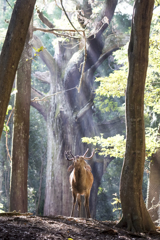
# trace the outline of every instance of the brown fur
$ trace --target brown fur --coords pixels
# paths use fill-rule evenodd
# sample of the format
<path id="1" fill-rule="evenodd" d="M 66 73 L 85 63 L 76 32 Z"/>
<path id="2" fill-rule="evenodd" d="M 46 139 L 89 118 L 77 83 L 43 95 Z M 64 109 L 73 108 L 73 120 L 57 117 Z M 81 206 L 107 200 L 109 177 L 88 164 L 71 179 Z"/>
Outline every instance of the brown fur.
<path id="1" fill-rule="evenodd" d="M 76 200 L 78 200 L 78 216 L 80 216 L 80 210 L 81 204 L 80 195 L 84 195 L 85 197 L 85 207 L 87 215 L 87 218 L 90 218 L 89 201 L 90 193 L 94 179 L 92 174 L 90 164 L 89 166 L 85 160 L 85 156 L 88 151 L 88 149 L 85 154 L 82 156 L 77 156 L 75 157 L 72 155 L 74 158 L 70 159 L 67 157 L 68 160 L 74 160 L 73 164 L 68 168 L 68 171 L 72 171 L 69 178 L 70 183 L 73 196 L 73 203 L 71 215 L 73 217 Z M 91 157 L 87 158 L 88 160 L 92 158 L 94 154 L 94 152 L 93 150 Z"/>

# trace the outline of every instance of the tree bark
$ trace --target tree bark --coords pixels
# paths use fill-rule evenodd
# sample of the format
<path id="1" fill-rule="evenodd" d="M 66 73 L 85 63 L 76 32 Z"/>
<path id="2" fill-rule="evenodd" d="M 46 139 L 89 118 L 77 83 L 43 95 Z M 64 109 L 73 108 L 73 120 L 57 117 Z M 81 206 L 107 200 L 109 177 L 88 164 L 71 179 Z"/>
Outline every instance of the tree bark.
<path id="1" fill-rule="evenodd" d="M 46 106 L 47 117 L 46 118 L 48 130 L 48 142 L 47 146 L 48 148 L 46 182 L 46 188 L 44 212 L 45 215 L 49 215 L 60 214 L 69 216 L 71 212 L 72 198 L 69 183 L 69 173 L 66 171 L 69 165 L 64 156 L 65 150 L 71 150 L 74 155 L 82 155 L 85 151 L 88 145 L 80 143 L 83 136 L 91 137 L 97 134 L 95 125 L 92 116 L 93 95 L 92 90 L 93 82 L 83 80 L 80 93 L 78 93 L 76 87 L 79 83 L 83 61 L 84 61 L 84 51 L 77 48 L 71 48 L 76 43 L 71 40 L 69 46 L 66 42 L 60 43 L 55 50 L 55 54 L 54 59 L 48 54 L 45 49 L 40 53 L 40 57 L 47 66 L 50 72 L 50 94 L 62 91 L 62 93 L 54 95 L 49 99 L 48 103 L 44 103 Z M 103 17 L 107 15 L 108 23 L 104 24 L 102 28 L 97 28 L 94 36 L 94 34 L 87 39 L 88 42 L 87 55 L 85 67 L 85 72 L 92 66 L 93 66 L 102 54 L 104 44 L 101 37 L 102 33 L 107 27 L 113 16 L 115 8 L 117 4 L 117 0 L 106 0 L 104 9 L 108 8 L 108 11 L 103 11 Z M 38 38 L 34 38 L 33 45 L 37 48 L 42 46 Z M 93 192 L 97 193 L 96 188 Z M 64 90 L 67 92 L 64 94 Z M 93 163 L 91 160 L 91 166 Z"/>
<path id="2" fill-rule="evenodd" d="M 79 99 L 79 106 L 72 109 L 67 102 L 63 92 L 61 94 L 57 94 L 49 98 L 47 102 L 33 103 L 31 104 L 45 117 L 47 124 L 48 139 L 47 150 L 48 154 L 47 159 L 46 190 L 44 212 L 45 215 L 60 214 L 69 216 L 71 209 L 71 193 L 69 183 L 69 173 L 67 172 L 68 164 L 64 157 L 64 151 L 71 149 L 74 154 L 83 154 L 87 148 L 86 144 L 81 144 L 81 137 L 86 136 L 90 137 L 96 134 L 96 127 L 93 123 L 91 106 L 93 105 L 93 101 L 92 94 L 86 97 L 82 93 L 78 95 Z M 41 59 L 46 63 L 50 63 L 49 67 L 53 72 L 50 71 L 50 77 L 47 81 L 50 85 L 50 94 L 56 92 L 64 91 L 63 73 L 67 64 L 67 62 L 71 72 L 73 70 L 68 60 L 70 59 L 76 49 L 71 50 L 71 47 L 65 48 L 65 45 L 59 44 L 58 54 L 55 54 L 56 58 L 55 62 L 53 61 L 51 56 L 46 53 L 46 49 L 41 52 L 40 55 Z M 91 192 L 91 208 L 92 216 L 95 216 L 95 212 L 96 196 L 102 175 L 101 171 L 101 167 L 98 163 L 93 165 L 98 167 L 94 167 L 93 173 L 95 176 L 95 182 L 93 185 L 93 189 Z M 44 44 L 36 37 L 32 42 L 34 47 L 38 48 Z M 46 80 L 43 75 L 48 77 L 47 73 L 42 74 L 38 73 L 34 74 L 42 81 L 46 82 Z M 44 96 L 32 89 L 33 97 L 44 97 Z M 88 85 L 88 93 L 94 81 L 90 81 L 85 78 Z M 70 90 L 70 96 L 74 95 L 74 90 Z M 84 92 L 86 91 L 86 87 L 84 84 L 83 87 Z M 60 57 L 65 55 L 65 59 Z M 112 51 L 109 48 L 110 55 Z M 43 113 L 45 108 L 45 114 Z M 52 61 L 50 62 L 49 57 Z M 83 207 L 82 212 L 83 214 Z"/>
<path id="3" fill-rule="evenodd" d="M 7 108 L 10 97 L 10 95 L 15 76 L 15 75 L 20 57 L 24 46 L 28 29 L 31 18 L 36 0 L 27 0 L 23 1 L 21 0 L 17 0 L 15 4 L 8 29 L 4 43 L 2 49 L 0 57 L 0 136 L 1 136 Z"/>
<path id="4" fill-rule="evenodd" d="M 129 230 L 137 232 L 155 231 L 155 227 L 146 209 L 142 195 L 142 184 L 144 168 L 145 154 L 145 139 L 144 116 L 144 91 L 146 75 L 148 64 L 149 35 L 154 2 L 154 0 L 143 1 L 135 0 L 132 23 L 131 35 L 128 52 L 129 60 L 129 71 L 126 95 L 126 130 L 127 134 L 126 145 L 126 152 L 122 171 L 120 189 L 120 194 L 122 206 L 123 216 L 118 225 L 119 227 L 124 226 Z"/>
<path id="5" fill-rule="evenodd" d="M 31 24 L 28 32 L 25 45 L 21 57 L 17 72 L 16 86 L 17 90 L 15 102 L 14 126 L 13 131 L 13 137 L 12 160 L 12 165 L 11 182 L 10 205 L 10 211 L 17 210 L 15 211 L 27 212 L 28 199 L 27 190 L 28 163 L 29 134 L 29 123 L 31 91 L 31 66 L 32 48 L 28 41 L 32 38 L 32 24 Z"/>

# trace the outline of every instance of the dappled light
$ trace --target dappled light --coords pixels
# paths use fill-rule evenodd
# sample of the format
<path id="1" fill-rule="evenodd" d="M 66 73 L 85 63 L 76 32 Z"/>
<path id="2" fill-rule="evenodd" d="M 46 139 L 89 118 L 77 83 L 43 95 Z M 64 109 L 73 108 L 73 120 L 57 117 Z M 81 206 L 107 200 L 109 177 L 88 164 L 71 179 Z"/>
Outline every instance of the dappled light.
<path id="1" fill-rule="evenodd" d="M 0 238 L 7 239 L 97 239 L 158 239 L 159 235 L 160 218 L 159 214 L 160 190 L 159 184 L 160 178 L 160 130 L 159 125 L 160 115 L 159 81 L 160 71 L 159 65 L 160 45 L 159 37 L 160 31 L 160 1 L 116 0 L 37 0 L 32 14 L 34 2 L 28 9 L 28 15 L 23 14 L 24 9 L 20 9 L 20 0 L 12 0 L 8 1 L 0 0 L 0 30 L 0 47 L 1 51 L 0 60 L 0 119 L 1 134 L 0 145 L 0 226 L 2 230 Z M 6 46 L 11 49 L 10 54 L 3 52 Z M 21 25 L 14 26 L 14 21 L 20 21 Z M 14 36 L 15 46 L 11 43 Z M 9 234 L 9 225 L 12 229 Z"/>

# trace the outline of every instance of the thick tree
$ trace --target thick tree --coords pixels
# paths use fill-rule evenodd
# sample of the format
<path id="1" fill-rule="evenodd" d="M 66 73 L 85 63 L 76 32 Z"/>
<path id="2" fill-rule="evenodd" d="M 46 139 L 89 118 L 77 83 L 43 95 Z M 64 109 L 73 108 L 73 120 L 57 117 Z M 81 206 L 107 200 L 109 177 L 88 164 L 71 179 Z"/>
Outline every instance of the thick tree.
<path id="1" fill-rule="evenodd" d="M 143 1 L 135 0 L 132 22 L 132 28 L 128 52 L 129 62 L 129 71 L 126 95 L 126 133 L 127 131 L 126 148 L 125 157 L 122 171 L 120 189 L 120 194 L 123 212 L 123 216 L 118 225 L 120 227 L 124 226 L 129 230 L 139 232 L 150 231 L 155 230 L 155 227 L 146 208 L 142 195 L 142 185 L 145 157 L 145 139 L 144 116 L 144 92 L 147 68 L 148 64 L 149 35 L 154 2 L 154 0 Z"/>
<path id="2" fill-rule="evenodd" d="M 12 155 L 11 181 L 10 202 L 10 211 L 17 210 L 15 211 L 27 212 L 27 205 L 28 201 L 27 192 L 27 187 L 28 165 L 28 158 L 29 136 L 29 121 L 30 109 L 31 87 L 31 68 L 32 48 L 29 42 L 32 37 L 33 30 L 32 25 L 32 20 L 31 22 L 26 39 L 25 45 L 20 60 L 17 71 L 16 86 L 17 91 L 15 99 L 14 123 L 13 132 Z"/>
<path id="3" fill-rule="evenodd" d="M 117 0 L 105 0 L 104 7 L 102 13 L 95 23 L 95 28 L 92 34 L 86 38 L 87 43 L 86 56 L 84 56 L 84 49 L 74 48 L 72 47 L 78 42 L 74 39 L 64 42 L 59 41 L 58 45 L 55 50 L 54 59 L 45 48 L 39 52 L 40 57 L 47 66 L 49 71 L 44 73 L 40 72 L 36 72 L 35 75 L 38 79 L 50 85 L 50 89 L 49 94 L 51 94 L 51 98 L 46 98 L 45 94 L 33 89 L 32 90 L 32 98 L 35 98 L 31 103 L 44 117 L 47 123 L 48 145 L 46 184 L 46 190 L 44 212 L 45 215 L 55 214 L 70 215 L 71 209 L 71 195 L 69 183 L 69 173 L 67 172 L 68 162 L 65 160 L 64 155 L 65 150 L 72 150 L 73 154 L 80 155 L 84 153 L 87 147 L 86 145 L 81 143 L 81 138 L 85 136 L 91 137 L 97 134 L 97 129 L 92 117 L 93 109 L 92 110 L 94 96 L 93 85 L 94 82 L 93 75 L 99 65 L 114 51 L 125 44 L 127 39 L 124 40 L 124 35 L 113 39 L 113 35 L 107 37 L 105 43 L 102 35 L 109 25 L 114 13 L 117 4 Z M 91 215 L 94 216 L 95 214 L 96 197 L 101 177 L 103 173 L 103 168 L 101 163 L 91 162 L 92 165 L 96 183 L 93 185 L 93 189 L 91 194 L 92 204 Z M 39 38 L 34 35 L 33 44 L 34 48 L 39 49 L 43 45 Z M 54 32 L 54 28 L 48 29 L 40 29 L 35 27 L 34 30 L 41 30 L 50 32 Z M 43 98 L 48 101 L 40 103 L 36 97 Z M 85 58 L 85 66 L 83 75 L 83 79 L 81 78 L 84 61 Z M 48 20 L 46 24 L 45 18 L 42 19 L 42 13 L 40 17 L 44 23 L 48 26 Z M 79 91 L 77 91 L 77 86 L 81 86 Z M 53 94 L 57 92 L 61 94 Z"/>
<path id="4" fill-rule="evenodd" d="M 29 25 L 33 12 L 34 7 L 36 0 L 27 0 L 23 1 L 21 0 L 17 0 L 14 7 L 10 22 L 6 36 L 1 53 L 0 58 L 0 137 L 2 132 L 8 104 L 10 97 L 10 95 L 18 64 L 24 46 L 27 33 Z"/>

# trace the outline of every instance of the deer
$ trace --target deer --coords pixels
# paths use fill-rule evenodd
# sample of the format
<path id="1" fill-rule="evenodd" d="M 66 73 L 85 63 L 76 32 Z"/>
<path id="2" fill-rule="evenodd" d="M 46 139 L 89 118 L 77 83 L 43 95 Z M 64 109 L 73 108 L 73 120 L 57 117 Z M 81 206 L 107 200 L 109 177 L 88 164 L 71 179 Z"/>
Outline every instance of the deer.
<path id="1" fill-rule="evenodd" d="M 73 161 L 72 165 L 69 166 L 68 171 L 72 171 L 69 177 L 69 182 L 70 182 L 73 199 L 72 209 L 71 214 L 71 218 L 72 216 L 73 218 L 76 201 L 78 201 L 78 217 L 80 217 L 81 199 L 81 195 L 84 195 L 85 197 L 85 204 L 84 202 L 87 218 L 91 218 L 89 206 L 89 202 L 90 192 L 92 187 L 93 181 L 94 180 L 93 175 L 91 171 L 91 167 L 90 166 L 85 160 L 89 160 L 93 157 L 95 152 L 93 148 L 93 150 L 90 157 L 86 157 L 87 153 L 89 149 L 87 149 L 83 156 L 78 156 L 80 155 L 75 156 L 70 152 L 72 151 L 65 152 L 66 159 L 69 161 Z M 71 158 L 68 157 L 71 156 Z"/>

